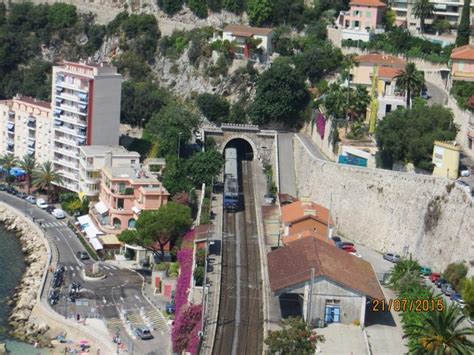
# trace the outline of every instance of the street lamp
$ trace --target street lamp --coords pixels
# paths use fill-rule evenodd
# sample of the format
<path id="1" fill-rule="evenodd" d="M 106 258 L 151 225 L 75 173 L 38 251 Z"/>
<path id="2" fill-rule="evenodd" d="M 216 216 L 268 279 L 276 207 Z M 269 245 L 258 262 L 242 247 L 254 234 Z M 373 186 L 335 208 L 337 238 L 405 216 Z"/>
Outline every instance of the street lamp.
<path id="1" fill-rule="evenodd" d="M 178 157 L 178 161 L 180 157 L 180 140 L 182 133 L 183 132 L 179 132 L 178 135 L 178 152 L 177 150 Z"/>
<path id="2" fill-rule="evenodd" d="M 116 345 L 117 343 L 116 353 L 119 354 L 119 340 L 120 330 L 117 326 L 116 331 Z"/>
<path id="3" fill-rule="evenodd" d="M 64 295 L 63 297 L 65 301 L 65 319 L 67 319 L 67 301 L 68 303 L 67 299 L 67 295 Z"/>

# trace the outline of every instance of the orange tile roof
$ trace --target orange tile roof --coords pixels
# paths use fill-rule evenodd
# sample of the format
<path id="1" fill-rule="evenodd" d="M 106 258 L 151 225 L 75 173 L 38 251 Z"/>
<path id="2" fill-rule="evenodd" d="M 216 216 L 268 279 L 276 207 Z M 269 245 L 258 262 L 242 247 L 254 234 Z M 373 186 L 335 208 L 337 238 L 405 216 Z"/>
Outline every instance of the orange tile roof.
<path id="1" fill-rule="evenodd" d="M 15 97 L 14 100 L 21 101 L 28 104 L 33 105 L 34 105 L 47 109 L 51 109 L 51 102 L 50 102 L 39 100 L 35 98 L 27 96 L 22 96 L 18 97 Z"/>
<path id="2" fill-rule="evenodd" d="M 270 286 L 273 292 L 277 292 L 283 289 L 309 281 L 312 267 L 314 270 L 314 274 L 316 278 L 321 277 L 373 299 L 385 299 L 384 295 L 372 266 L 369 262 L 348 253 L 340 249 L 314 238 L 302 238 L 293 242 L 282 248 L 272 251 L 268 253 L 268 265 Z"/>
<path id="3" fill-rule="evenodd" d="M 329 244 L 335 247 L 335 246 L 334 242 L 330 239 L 329 239 L 327 235 L 323 235 L 309 229 L 303 231 L 286 236 L 282 237 L 282 241 L 283 245 L 286 245 L 302 238 L 306 238 L 311 237 L 317 239 L 321 241 Z"/>
<path id="4" fill-rule="evenodd" d="M 329 214 L 329 210 L 322 206 L 310 201 L 304 201 L 298 200 L 294 202 L 281 207 L 282 219 L 283 223 L 287 224 L 304 219 L 308 216 L 313 217 L 323 223 L 328 224 Z M 314 214 L 309 213 L 311 210 Z M 331 218 L 331 225 L 333 222 Z"/>
<path id="5" fill-rule="evenodd" d="M 386 7 L 386 4 L 380 1 L 376 0 L 351 0 L 349 4 L 350 5 L 359 5 L 373 7 Z"/>
<path id="6" fill-rule="evenodd" d="M 392 79 L 396 76 L 401 72 L 400 68 L 386 67 L 379 67 L 378 70 L 378 77 L 381 78 L 388 78 Z"/>
<path id="7" fill-rule="evenodd" d="M 468 45 L 463 46 L 453 49 L 453 50 L 451 54 L 451 59 L 474 60 L 474 47 L 473 43 Z"/>
<path id="8" fill-rule="evenodd" d="M 403 67 L 406 65 L 406 61 L 402 59 L 395 56 L 387 55 L 375 52 L 365 55 L 358 56 L 354 59 L 361 64 L 367 64 L 387 66 L 396 67 Z"/>

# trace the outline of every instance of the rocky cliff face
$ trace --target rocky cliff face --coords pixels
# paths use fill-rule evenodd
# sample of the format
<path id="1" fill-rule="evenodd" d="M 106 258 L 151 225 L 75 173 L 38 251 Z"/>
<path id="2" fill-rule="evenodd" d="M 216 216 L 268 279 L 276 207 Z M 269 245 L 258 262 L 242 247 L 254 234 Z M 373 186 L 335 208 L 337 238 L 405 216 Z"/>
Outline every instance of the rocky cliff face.
<path id="1" fill-rule="evenodd" d="M 0 223 L 4 223 L 6 229 L 15 232 L 16 236 L 20 239 L 27 266 L 25 273 L 19 286 L 16 287 L 16 292 L 8 303 L 15 305 L 8 320 L 13 329 L 11 335 L 22 341 L 32 343 L 37 343 L 42 347 L 51 345 L 49 340 L 43 336 L 49 328 L 47 324 L 30 321 L 30 315 L 37 301 L 37 296 L 41 285 L 43 273 L 47 263 L 47 252 L 43 236 L 36 232 L 27 222 L 17 215 L 6 208 L 0 205 Z"/>

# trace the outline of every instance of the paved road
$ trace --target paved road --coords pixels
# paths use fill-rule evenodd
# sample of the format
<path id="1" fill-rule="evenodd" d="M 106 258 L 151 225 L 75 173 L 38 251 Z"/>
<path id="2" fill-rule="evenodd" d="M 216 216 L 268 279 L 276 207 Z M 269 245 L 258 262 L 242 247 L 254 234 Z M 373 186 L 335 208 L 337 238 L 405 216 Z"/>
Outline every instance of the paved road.
<path id="1" fill-rule="evenodd" d="M 434 104 L 446 105 L 447 104 L 448 96 L 444 90 L 433 84 L 428 82 L 425 82 L 426 86 L 428 90 L 428 103 L 430 106 Z"/>
<path id="2" fill-rule="evenodd" d="M 81 262 L 76 256 L 76 252 L 85 250 L 75 234 L 67 227 L 66 222 L 58 220 L 36 206 L 4 192 L 0 192 L 0 200 L 22 211 L 28 216 L 40 221 L 42 226 L 51 237 L 59 253 L 59 263 L 66 268 L 64 285 L 61 291 L 62 296 L 66 296 L 68 288 L 72 281 L 77 281 L 81 283 L 84 289 L 81 296 L 85 306 L 72 304 L 62 297 L 59 303 L 54 307 L 57 312 L 68 317 L 74 317 L 80 314 L 81 318 L 86 316 L 103 318 L 111 333 L 115 333 L 119 328 L 122 341 L 131 349 L 140 354 L 167 354 L 170 347 L 170 341 L 168 332 L 163 322 L 158 321 L 158 315 L 155 310 L 142 295 L 141 290 L 143 280 L 139 274 L 127 269 L 122 269 L 103 263 L 99 263 L 99 270 L 108 276 L 100 282 L 87 282 L 81 279 L 81 271 L 84 266 L 90 266 L 94 261 Z M 139 313 L 143 306 L 144 313 L 149 315 L 155 324 L 154 339 L 150 341 L 133 340 L 126 332 L 123 322 L 119 319 L 119 312 L 123 310 L 127 315 L 131 323 L 136 325 L 144 323 Z"/>
<path id="3" fill-rule="evenodd" d="M 280 193 L 286 193 L 296 197 L 297 195 L 296 179 L 294 161 L 293 143 L 293 139 L 294 133 L 278 133 L 278 144 L 279 154 L 278 158 L 279 162 L 280 189 Z"/>
<path id="4" fill-rule="evenodd" d="M 328 160 L 326 156 L 324 156 L 320 150 L 315 146 L 310 136 L 305 133 L 298 133 L 297 135 L 303 142 L 306 148 L 310 151 L 312 155 L 318 159 L 323 160 Z"/>

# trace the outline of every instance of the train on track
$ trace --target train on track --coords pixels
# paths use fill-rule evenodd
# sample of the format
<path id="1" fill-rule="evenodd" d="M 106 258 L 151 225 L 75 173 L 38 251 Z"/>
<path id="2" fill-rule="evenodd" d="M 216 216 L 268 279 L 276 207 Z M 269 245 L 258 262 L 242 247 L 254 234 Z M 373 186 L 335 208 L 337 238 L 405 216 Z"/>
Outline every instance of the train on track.
<path id="1" fill-rule="evenodd" d="M 226 148 L 225 151 L 224 183 L 224 206 L 225 210 L 230 211 L 235 211 L 239 209 L 240 203 L 239 182 L 238 171 L 238 167 L 237 148 Z"/>

